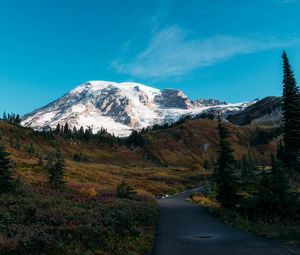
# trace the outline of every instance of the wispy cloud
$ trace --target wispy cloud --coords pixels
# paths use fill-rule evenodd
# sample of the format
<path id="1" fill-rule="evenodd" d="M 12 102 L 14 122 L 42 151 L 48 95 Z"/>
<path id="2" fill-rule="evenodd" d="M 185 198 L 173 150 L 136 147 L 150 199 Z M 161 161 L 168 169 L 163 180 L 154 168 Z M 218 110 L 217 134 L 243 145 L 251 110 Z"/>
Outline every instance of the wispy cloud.
<path id="1" fill-rule="evenodd" d="M 285 4 L 299 2 L 299 0 L 280 0 L 276 3 L 281 4 Z"/>
<path id="2" fill-rule="evenodd" d="M 275 48 L 284 47 L 295 42 L 295 40 L 284 41 L 279 41 L 274 38 L 270 38 L 267 40 L 262 40 L 255 38 L 242 38 L 229 35 L 217 35 L 202 39 L 189 39 L 189 35 L 178 26 L 169 26 L 153 34 L 146 48 L 131 59 L 127 60 L 122 60 L 118 59 L 113 61 L 111 65 L 115 70 L 121 73 L 127 74 L 133 77 L 159 79 L 164 79 L 175 76 L 180 76 L 188 74 L 196 69 L 203 67 L 212 65 L 220 61 L 225 60 L 237 55 L 246 54 Z"/>

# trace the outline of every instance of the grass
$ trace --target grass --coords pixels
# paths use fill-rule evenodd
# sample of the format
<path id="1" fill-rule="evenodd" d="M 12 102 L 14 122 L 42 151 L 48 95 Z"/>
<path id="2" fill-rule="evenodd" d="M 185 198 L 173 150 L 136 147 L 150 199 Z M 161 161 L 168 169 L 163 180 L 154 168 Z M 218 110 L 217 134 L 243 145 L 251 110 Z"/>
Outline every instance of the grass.
<path id="1" fill-rule="evenodd" d="M 191 197 L 192 200 L 202 206 L 211 210 L 215 209 L 216 210 L 221 208 L 220 204 L 215 200 L 203 194 L 193 194 Z"/>
<path id="2" fill-rule="evenodd" d="M 277 219 L 272 220 L 272 222 L 268 219 L 253 220 L 247 216 L 239 214 L 238 212 L 222 208 L 219 203 L 215 200 L 206 195 L 202 194 L 191 194 L 191 200 L 195 202 L 201 206 L 207 208 L 209 212 L 218 217 L 225 223 L 244 230 L 255 233 L 259 235 L 280 240 L 293 245 L 300 245 L 300 225 L 296 222 L 283 222 Z"/>
<path id="3" fill-rule="evenodd" d="M 183 168 L 173 168 L 153 166 L 142 167 L 134 166 L 122 167 L 111 164 L 89 163 L 80 163 L 70 160 L 66 160 L 66 178 L 68 182 L 68 185 L 74 186 L 78 185 L 87 186 L 87 188 L 104 189 L 116 187 L 118 183 L 125 179 L 138 190 L 145 191 L 157 196 L 174 193 L 194 186 L 198 182 L 202 180 L 204 173 Z M 39 166 L 36 161 L 31 161 L 30 163 L 20 164 L 16 171 L 24 182 L 42 186 L 47 180 L 47 172 L 45 168 Z"/>

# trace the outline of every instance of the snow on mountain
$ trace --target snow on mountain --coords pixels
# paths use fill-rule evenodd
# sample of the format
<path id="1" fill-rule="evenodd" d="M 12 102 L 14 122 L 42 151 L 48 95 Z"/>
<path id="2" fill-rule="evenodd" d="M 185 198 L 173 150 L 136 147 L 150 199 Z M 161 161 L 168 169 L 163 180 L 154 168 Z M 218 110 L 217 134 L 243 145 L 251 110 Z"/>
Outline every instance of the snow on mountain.
<path id="1" fill-rule="evenodd" d="M 167 89 L 161 90 L 138 83 L 128 82 L 118 83 L 106 81 L 89 81 L 75 88 L 57 100 L 47 105 L 28 114 L 23 117 L 22 125 L 33 128 L 37 130 L 54 128 L 59 124 L 63 125 L 67 122 L 70 127 L 77 127 L 92 128 L 94 132 L 98 132 L 102 127 L 118 136 L 127 136 L 134 130 L 139 130 L 144 127 L 176 121 L 182 116 L 187 114 L 196 115 L 204 111 L 212 109 L 222 109 L 222 111 L 231 111 L 236 112 L 240 111 L 249 105 L 248 103 L 232 104 L 225 104 L 222 102 L 218 105 L 203 104 L 204 100 L 193 101 L 188 98 L 182 91 L 174 89 Z"/>
<path id="2" fill-rule="evenodd" d="M 227 103 L 223 101 L 215 99 L 197 99 L 193 102 L 199 105 L 200 106 L 211 106 L 222 105 L 226 105 Z"/>

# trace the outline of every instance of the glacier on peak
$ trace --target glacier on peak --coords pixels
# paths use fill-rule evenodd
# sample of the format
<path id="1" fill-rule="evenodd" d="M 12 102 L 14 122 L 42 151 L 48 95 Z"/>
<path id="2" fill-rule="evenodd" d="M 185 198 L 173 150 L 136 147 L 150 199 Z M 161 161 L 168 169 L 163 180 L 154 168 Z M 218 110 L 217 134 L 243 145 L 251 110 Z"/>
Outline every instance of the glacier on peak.
<path id="1" fill-rule="evenodd" d="M 38 130 L 54 128 L 59 124 L 63 125 L 67 122 L 70 127 L 77 127 L 92 128 L 93 132 L 97 132 L 103 128 L 117 136 L 127 136 L 134 130 L 139 130 L 145 127 L 176 121 L 182 116 L 187 114 L 196 115 L 204 111 L 214 108 L 233 111 L 234 112 L 244 109 L 249 103 L 231 104 L 224 104 L 223 102 L 218 105 L 218 101 L 202 101 L 194 101 L 188 98 L 181 90 L 175 89 L 165 89 L 161 90 L 135 82 L 125 82 L 119 83 L 107 81 L 89 81 L 76 87 L 55 101 L 43 107 L 25 115 L 22 120 L 22 125 L 28 127 Z M 211 102 L 215 104 L 210 105 L 206 102 Z"/>

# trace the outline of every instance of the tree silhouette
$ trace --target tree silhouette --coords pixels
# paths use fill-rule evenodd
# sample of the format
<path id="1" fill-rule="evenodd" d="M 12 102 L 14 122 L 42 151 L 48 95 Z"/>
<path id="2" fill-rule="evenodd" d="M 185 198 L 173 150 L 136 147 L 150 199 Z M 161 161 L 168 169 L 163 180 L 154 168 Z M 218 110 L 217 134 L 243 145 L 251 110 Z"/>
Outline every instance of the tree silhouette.
<path id="1" fill-rule="evenodd" d="M 288 59 L 286 52 L 284 51 L 282 56 L 283 62 L 283 72 L 284 70 L 283 79 L 283 103 L 282 107 L 283 113 L 283 130 L 284 154 L 284 160 L 288 167 L 300 171 L 299 166 L 297 163 L 297 159 L 299 155 L 300 149 L 300 102 L 299 87 L 297 86 L 293 71 Z"/>

